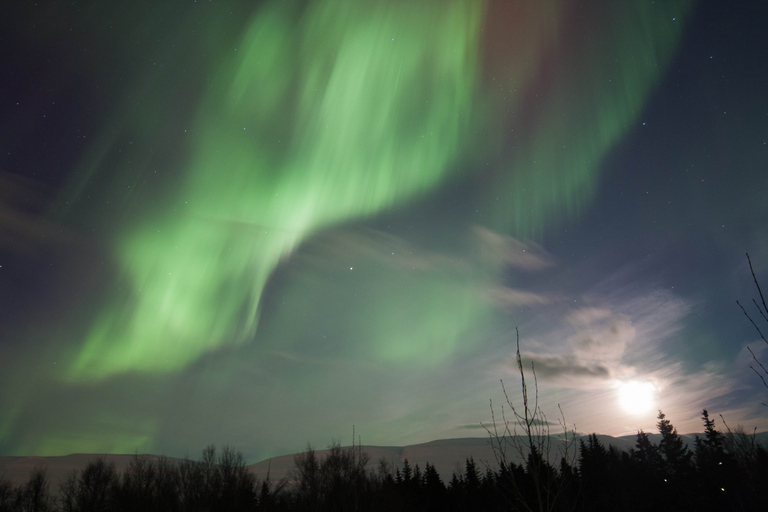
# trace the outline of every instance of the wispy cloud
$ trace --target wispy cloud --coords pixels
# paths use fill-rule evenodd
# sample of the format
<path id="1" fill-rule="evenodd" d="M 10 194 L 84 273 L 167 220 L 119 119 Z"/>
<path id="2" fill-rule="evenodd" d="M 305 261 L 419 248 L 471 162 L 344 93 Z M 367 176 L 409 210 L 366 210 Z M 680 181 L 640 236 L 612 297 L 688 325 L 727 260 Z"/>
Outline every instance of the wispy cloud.
<path id="1" fill-rule="evenodd" d="M 521 333 L 523 363 L 530 381 L 530 368 L 533 363 L 538 381 L 541 404 L 547 411 L 559 403 L 565 404 L 567 415 L 578 409 L 580 415 L 568 418 L 587 429 L 596 428 L 615 434 L 635 432 L 639 427 L 654 432 L 657 407 L 665 412 L 681 432 L 701 431 L 701 410 L 706 408 L 713 414 L 722 412 L 726 418 L 757 418 L 758 400 L 754 410 L 744 407 L 743 399 L 762 384 L 749 368 L 754 362 L 745 346 L 734 362 L 712 361 L 695 364 L 685 356 L 685 321 L 694 306 L 672 290 L 664 289 L 652 282 L 640 282 L 632 270 L 626 268 L 609 275 L 585 289 L 548 290 L 545 296 L 551 299 L 537 304 L 535 316 L 525 319 Z M 640 416 L 624 410 L 619 404 L 621 384 L 628 381 L 648 382 L 655 388 L 655 408 Z M 507 374 L 517 375 L 516 359 L 510 355 L 503 359 Z M 761 360 L 768 361 L 768 347 L 761 341 L 750 345 L 759 351 Z M 740 366 L 743 371 L 734 376 L 733 366 Z M 569 297 L 571 300 L 553 300 L 552 297 Z"/>
<path id="2" fill-rule="evenodd" d="M 533 292 L 527 303 L 541 306 L 535 317 L 527 320 L 522 357 L 527 370 L 532 362 L 538 378 L 543 386 L 566 389 L 601 390 L 616 388 L 620 381 L 636 379 L 658 381 L 660 386 L 669 381 L 668 376 L 660 374 L 677 362 L 668 355 L 669 341 L 677 335 L 690 308 L 683 300 L 668 292 L 657 288 L 651 283 L 639 285 L 632 278 L 632 272 L 624 270 L 608 276 L 587 289 L 574 291 L 566 289 L 550 291 L 545 295 Z M 508 357 L 505 363 L 509 372 L 516 373 L 515 357 Z M 575 296 L 577 300 L 569 301 L 552 298 Z"/>
<path id="3" fill-rule="evenodd" d="M 53 192 L 42 184 L 32 180 L 18 176 L 12 173 L 0 171 L 0 248 L 27 255 L 37 255 L 44 247 L 73 241 L 73 235 L 63 226 L 48 219 L 44 214 L 53 196 Z"/>
<path id="4" fill-rule="evenodd" d="M 566 319 L 578 331 L 568 339 L 575 354 L 579 359 L 589 361 L 602 361 L 616 363 L 621 360 L 627 346 L 635 340 L 637 332 L 631 321 L 625 314 L 615 313 L 606 308 L 584 308 L 570 312 Z"/>
<path id="5" fill-rule="evenodd" d="M 499 307 L 511 307 L 537 305 L 541 305 L 548 304 L 551 300 L 543 295 L 518 289 L 506 287 L 494 287 L 487 290 L 487 298 L 494 304 Z"/>
<path id="6" fill-rule="evenodd" d="M 481 250 L 484 259 L 505 264 L 513 268 L 530 271 L 540 270 L 554 265 L 555 260 L 543 247 L 531 242 L 525 243 L 510 236 L 497 233 L 481 226 L 474 226 L 473 233 Z"/>
<path id="7" fill-rule="evenodd" d="M 320 264 L 347 262 L 351 264 L 362 259 L 397 269 L 438 270 L 467 270 L 471 266 L 469 262 L 454 255 L 427 250 L 401 237 L 379 230 L 368 228 L 341 228 L 324 233 L 307 243 L 304 251 L 298 257 Z"/>

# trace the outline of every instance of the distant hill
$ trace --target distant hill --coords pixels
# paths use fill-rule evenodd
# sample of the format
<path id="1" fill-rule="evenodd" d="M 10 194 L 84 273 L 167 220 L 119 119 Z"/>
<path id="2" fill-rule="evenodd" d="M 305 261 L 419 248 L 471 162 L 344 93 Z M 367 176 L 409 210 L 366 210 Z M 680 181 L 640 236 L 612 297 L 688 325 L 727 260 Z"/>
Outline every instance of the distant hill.
<path id="1" fill-rule="evenodd" d="M 423 469 L 428 461 L 437 469 L 444 481 L 448 481 L 457 469 L 463 472 L 466 459 L 472 457 L 482 470 L 487 466 L 497 469 L 496 457 L 487 437 L 446 439 L 399 447 L 363 446 L 363 450 L 369 457 L 369 470 L 376 471 L 382 460 L 393 468 L 401 468 L 406 458 L 412 467 L 418 464 Z M 26 482 L 31 471 L 37 467 L 46 468 L 52 491 L 73 471 L 82 469 L 94 458 L 103 457 L 109 462 L 113 462 L 118 472 L 124 471 L 135 455 L 95 454 L 72 454 L 65 456 L 44 457 L 32 456 L 0 456 L 0 479 L 7 478 L 16 485 Z M 248 466 L 259 481 L 266 479 L 268 473 L 271 480 L 289 479 L 294 466 L 294 453 L 267 459 Z M 598 435 L 598 439 L 607 447 L 611 445 L 623 451 L 628 451 L 635 446 L 636 435 L 617 437 Z M 553 436 L 552 441 L 552 462 L 559 463 L 561 441 Z M 768 432 L 756 434 L 757 443 L 768 445 Z M 692 451 L 696 434 L 681 435 Z M 520 463 L 522 459 L 511 449 L 507 454 L 509 460 Z M 658 445 L 661 435 L 648 433 L 651 442 Z M 327 450 L 316 450 L 316 456 L 323 457 L 327 454 Z M 156 461 L 159 456 L 149 454 L 140 456 Z M 578 450 L 578 440 L 586 436 L 577 434 L 575 446 Z"/>

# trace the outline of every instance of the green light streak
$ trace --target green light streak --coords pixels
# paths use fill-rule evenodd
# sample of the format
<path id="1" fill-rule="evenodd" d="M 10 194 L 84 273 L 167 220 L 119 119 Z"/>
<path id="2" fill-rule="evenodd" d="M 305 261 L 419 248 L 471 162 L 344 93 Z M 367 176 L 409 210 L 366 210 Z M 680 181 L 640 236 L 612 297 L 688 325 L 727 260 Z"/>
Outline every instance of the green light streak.
<path id="1" fill-rule="evenodd" d="M 691 2 L 685 0 L 666 2 L 627 2 L 593 5 L 577 23 L 589 18 L 590 24 L 579 45 L 570 45 L 563 41 L 559 42 L 558 49 L 550 58 L 558 60 L 560 65 L 547 84 L 536 94 L 539 112 L 534 126 L 524 135 L 530 139 L 515 149 L 508 172 L 491 184 L 494 190 L 505 190 L 501 206 L 493 205 L 497 212 L 497 228 L 521 238 L 541 239 L 546 228 L 579 214 L 595 195 L 599 185 L 600 167 L 605 156 L 628 131 L 637 128 L 643 107 L 676 50 Z"/>
<path id="2" fill-rule="evenodd" d="M 116 252 L 132 290 L 122 303 L 104 309 L 69 371 L 72 379 L 102 378 L 124 371 L 162 372 L 180 369 L 208 350 L 254 336 L 262 291 L 274 267 L 310 234 L 328 225 L 375 213 L 419 195 L 442 181 L 455 161 L 472 143 L 466 129 L 476 98 L 478 35 L 484 4 L 473 0 L 410 3 L 329 1 L 312 3 L 304 13 L 288 2 L 271 3 L 255 18 L 240 46 L 234 64 L 225 65 L 204 102 L 193 132 L 198 141 L 174 216 L 137 226 L 130 235 L 120 240 Z"/>

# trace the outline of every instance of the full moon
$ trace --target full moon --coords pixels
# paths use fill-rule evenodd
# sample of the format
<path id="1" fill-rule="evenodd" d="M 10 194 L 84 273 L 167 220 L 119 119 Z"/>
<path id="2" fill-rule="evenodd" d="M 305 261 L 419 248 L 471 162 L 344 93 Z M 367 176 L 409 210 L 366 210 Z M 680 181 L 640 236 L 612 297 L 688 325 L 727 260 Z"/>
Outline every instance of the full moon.
<path id="1" fill-rule="evenodd" d="M 633 414 L 640 414 L 648 412 L 654 407 L 655 395 L 655 387 L 651 382 L 631 381 L 620 383 L 618 390 L 618 397 L 621 407 L 627 412 Z"/>

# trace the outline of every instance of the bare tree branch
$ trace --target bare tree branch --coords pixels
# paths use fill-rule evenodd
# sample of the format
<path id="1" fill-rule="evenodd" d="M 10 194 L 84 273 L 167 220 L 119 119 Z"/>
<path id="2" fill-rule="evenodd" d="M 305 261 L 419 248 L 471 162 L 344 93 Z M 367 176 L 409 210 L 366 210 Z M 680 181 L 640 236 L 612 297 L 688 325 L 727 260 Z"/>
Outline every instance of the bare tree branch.
<path id="1" fill-rule="evenodd" d="M 766 303 L 754 271 L 751 262 L 751 260 L 748 253 L 746 253 L 747 258 L 748 260 L 751 273 L 752 273 L 753 279 L 757 288 L 765 311 L 768 312 L 768 308 L 766 305 Z"/>
<path id="2" fill-rule="evenodd" d="M 767 343 L 768 343 L 768 341 L 763 334 L 760 329 L 754 321 L 749 315 L 739 301 L 738 300 L 736 301 L 739 306 L 760 335 L 763 340 Z"/>
<path id="3" fill-rule="evenodd" d="M 503 381 L 501 385 L 507 407 L 512 411 L 513 419 L 507 419 L 504 404 L 501 408 L 501 425 L 498 425 L 492 399 L 490 402 L 492 425 L 488 426 L 482 424 L 489 436 L 490 443 L 496 460 L 500 467 L 506 468 L 512 493 L 512 507 L 520 507 L 531 512 L 541 512 L 554 510 L 562 506 L 559 499 L 566 489 L 565 475 L 559 474 L 551 464 L 552 454 L 552 441 L 549 421 L 539 405 L 538 382 L 533 362 L 531 366 L 534 384 L 534 394 L 532 403 L 529 393 L 522 356 L 520 351 L 519 332 L 516 328 L 516 364 L 520 377 L 522 408 L 517 407 L 510 398 Z M 559 448 L 562 468 L 564 463 L 573 466 L 576 460 L 575 441 L 575 433 L 569 434 L 563 411 L 558 403 L 560 415 L 559 424 L 563 430 L 562 444 Z M 532 480 L 535 496 L 526 496 L 522 484 L 515 479 L 514 472 L 516 465 L 508 456 L 510 447 L 519 460 L 523 461 L 526 472 Z"/>
<path id="4" fill-rule="evenodd" d="M 768 311 L 768 307 L 766 307 L 766 302 L 755 273 L 748 253 L 746 253 L 751 273 L 762 303 L 762 310 L 756 299 L 752 300 L 763 319 L 768 323 L 768 317 L 765 316 Z M 754 362 L 758 365 L 762 372 L 753 366 L 749 367 L 760 379 L 767 390 L 768 388 L 768 381 L 765 380 L 768 375 L 768 370 L 758 359 L 751 348 L 748 345 L 747 348 L 752 356 Z M 737 303 L 745 315 L 755 328 L 764 342 L 768 345 L 768 341 L 757 324 L 746 311 L 738 300 Z M 762 405 L 768 407 L 763 401 Z"/>

